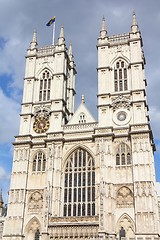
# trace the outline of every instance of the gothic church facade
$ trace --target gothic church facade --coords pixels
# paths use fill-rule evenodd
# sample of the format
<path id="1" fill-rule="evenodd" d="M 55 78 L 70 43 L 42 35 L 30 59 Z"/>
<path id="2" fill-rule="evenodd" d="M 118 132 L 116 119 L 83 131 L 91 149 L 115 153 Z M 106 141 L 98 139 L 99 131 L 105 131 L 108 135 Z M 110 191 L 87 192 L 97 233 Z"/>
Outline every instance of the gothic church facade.
<path id="1" fill-rule="evenodd" d="M 72 46 L 66 47 L 63 27 L 61 28 L 57 45 L 38 48 L 36 33 L 35 31 L 26 56 L 26 65 L 19 135 L 15 137 L 13 164 L 9 197 L 8 211 L 4 226 L 3 240 L 15 240 L 84 239 L 118 239 L 122 237 L 142 240 L 147 239 L 158 239 L 159 233 L 159 221 L 155 179 L 154 158 L 153 154 L 155 149 L 149 122 L 148 107 L 146 97 L 146 82 L 144 72 L 145 59 L 142 47 L 142 37 L 136 19 L 135 12 L 133 15 L 131 29 L 128 34 L 124 34 L 109 36 L 106 27 L 104 17 L 103 20 L 97 45 L 98 55 L 98 92 L 97 97 L 98 121 L 96 121 L 85 105 L 84 95 L 78 108 L 74 113 L 75 82 L 76 68 L 72 51 Z"/>

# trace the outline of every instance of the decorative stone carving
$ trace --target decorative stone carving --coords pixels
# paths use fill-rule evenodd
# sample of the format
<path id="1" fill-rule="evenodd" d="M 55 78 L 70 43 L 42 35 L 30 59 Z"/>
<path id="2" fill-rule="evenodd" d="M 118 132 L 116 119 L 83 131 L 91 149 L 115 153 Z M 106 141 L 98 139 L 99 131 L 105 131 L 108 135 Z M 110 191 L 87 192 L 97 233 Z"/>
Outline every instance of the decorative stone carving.
<path id="1" fill-rule="evenodd" d="M 35 119 L 38 115 L 38 117 L 49 117 L 50 111 L 50 106 L 42 106 L 44 105 L 36 107 L 35 106 L 34 113 Z"/>
<path id="2" fill-rule="evenodd" d="M 127 187 L 123 186 L 125 187 L 121 187 L 118 191 L 117 195 L 116 204 L 118 208 L 126 208 L 133 207 L 133 194 L 131 190 Z"/>
<path id="3" fill-rule="evenodd" d="M 111 105 L 114 111 L 118 109 L 124 108 L 125 109 L 129 110 L 131 106 L 131 103 L 129 98 L 122 96 L 124 95 L 119 95 L 118 97 L 112 100 L 112 104 Z"/>
<path id="4" fill-rule="evenodd" d="M 39 212 L 37 211 L 42 210 L 43 206 L 43 198 L 42 194 L 37 191 L 33 193 L 30 198 L 28 204 L 28 211 L 31 212 Z"/>

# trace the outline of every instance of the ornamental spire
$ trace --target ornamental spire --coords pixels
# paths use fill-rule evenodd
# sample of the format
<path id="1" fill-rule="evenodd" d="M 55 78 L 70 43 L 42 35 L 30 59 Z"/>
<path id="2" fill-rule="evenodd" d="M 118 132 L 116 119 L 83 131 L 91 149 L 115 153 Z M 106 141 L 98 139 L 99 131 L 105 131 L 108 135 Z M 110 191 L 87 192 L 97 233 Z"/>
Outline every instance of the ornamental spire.
<path id="1" fill-rule="evenodd" d="M 133 11 L 132 20 L 131 32 L 133 32 L 134 33 L 139 31 L 138 23 L 137 22 L 135 11 Z"/>
<path id="2" fill-rule="evenodd" d="M 60 30 L 60 32 L 58 40 L 58 45 L 65 44 L 64 30 L 64 29 L 63 25 Z"/>
<path id="3" fill-rule="evenodd" d="M 32 49 L 36 48 L 38 44 L 37 43 L 37 34 L 36 30 L 34 30 L 32 40 L 30 44 L 30 49 Z"/>
<path id="4" fill-rule="evenodd" d="M 107 35 L 106 25 L 104 16 L 103 15 L 101 27 L 100 36 L 101 38 L 105 38 Z"/>
<path id="5" fill-rule="evenodd" d="M 68 53 L 70 61 L 73 61 L 74 59 L 73 55 L 72 44 L 70 43 L 68 51 Z"/>
<path id="6" fill-rule="evenodd" d="M 85 96 L 83 94 L 81 97 L 81 103 L 83 103 L 84 105 L 85 101 Z"/>

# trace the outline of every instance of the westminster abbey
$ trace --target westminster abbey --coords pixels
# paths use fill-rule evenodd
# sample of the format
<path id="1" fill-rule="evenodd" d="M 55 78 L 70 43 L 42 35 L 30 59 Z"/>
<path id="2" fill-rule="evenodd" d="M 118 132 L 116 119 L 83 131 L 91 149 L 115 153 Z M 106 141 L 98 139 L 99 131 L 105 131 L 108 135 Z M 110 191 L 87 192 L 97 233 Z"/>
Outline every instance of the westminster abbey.
<path id="1" fill-rule="evenodd" d="M 121 239 L 152 240 L 159 239 L 160 234 L 154 163 L 154 152 L 155 148 L 149 121 L 148 107 L 146 96 L 146 82 L 144 70 L 145 62 L 141 35 L 135 13 L 133 13 L 130 33 L 109 36 L 103 17 L 97 44 L 98 59 L 97 74 L 98 72 L 97 82 L 98 86 L 97 101 L 98 120 L 95 120 L 85 104 L 85 98 L 83 94 L 79 107 L 74 112 L 75 84 L 76 68 L 71 44 L 67 50 L 63 27 L 61 28 L 57 44 L 40 48 L 38 46 L 36 32 L 33 33 L 33 38 L 26 53 L 26 64 L 24 80 L 24 87 L 20 120 L 19 134 L 15 137 L 13 163 L 7 215 L 4 223 L 3 240 L 49 240 L 70 239 L 75 240 L 102 239 L 117 240 Z"/>

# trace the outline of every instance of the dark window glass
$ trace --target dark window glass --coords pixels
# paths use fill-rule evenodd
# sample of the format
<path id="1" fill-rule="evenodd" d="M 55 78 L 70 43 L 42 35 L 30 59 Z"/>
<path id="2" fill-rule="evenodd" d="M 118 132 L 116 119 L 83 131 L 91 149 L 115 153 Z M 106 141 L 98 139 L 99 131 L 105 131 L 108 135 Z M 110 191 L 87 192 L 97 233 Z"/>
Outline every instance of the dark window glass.
<path id="1" fill-rule="evenodd" d="M 36 171 L 36 160 L 33 161 L 32 171 Z"/>
<path id="2" fill-rule="evenodd" d="M 127 69 L 125 67 L 124 72 L 124 79 L 128 78 L 127 77 Z"/>
<path id="3" fill-rule="evenodd" d="M 123 91 L 123 88 L 122 81 L 119 81 L 119 91 Z"/>
<path id="4" fill-rule="evenodd" d="M 38 228 L 35 234 L 35 240 L 39 240 L 40 238 L 40 233 Z"/>
<path id="5" fill-rule="evenodd" d="M 88 186 L 92 185 L 91 184 L 91 172 L 88 172 Z"/>
<path id="6" fill-rule="evenodd" d="M 41 160 L 38 160 L 38 166 L 37 171 L 41 171 Z"/>
<path id="7" fill-rule="evenodd" d="M 73 189 L 69 188 L 69 200 L 67 201 L 71 202 L 72 194 L 72 190 Z"/>
<path id="8" fill-rule="evenodd" d="M 42 171 L 45 171 L 46 165 L 46 160 L 44 158 L 43 162 Z"/>
<path id="9" fill-rule="evenodd" d="M 81 173 L 78 173 L 78 186 L 81 186 Z"/>
<path id="10" fill-rule="evenodd" d="M 81 204 L 78 204 L 78 216 L 81 216 Z"/>
<path id="11" fill-rule="evenodd" d="M 117 80 L 117 70 L 114 70 L 114 79 Z"/>
<path id="12" fill-rule="evenodd" d="M 74 204 L 73 207 L 73 216 L 76 216 L 76 204 Z"/>
<path id="13" fill-rule="evenodd" d="M 94 187 L 95 183 L 95 171 L 93 171 L 92 174 L 92 184 Z"/>
<path id="14" fill-rule="evenodd" d="M 117 68 L 119 68 L 119 62 L 117 62 L 116 65 Z"/>
<path id="15" fill-rule="evenodd" d="M 77 188 L 74 188 L 74 197 L 73 201 L 76 202 L 77 200 Z"/>
<path id="16" fill-rule="evenodd" d="M 70 173 L 69 176 L 69 187 L 73 186 L 72 185 L 72 173 Z"/>
<path id="17" fill-rule="evenodd" d="M 85 216 L 85 204 L 83 202 L 82 207 L 82 216 Z"/>
<path id="18" fill-rule="evenodd" d="M 66 204 L 67 200 L 67 189 L 65 189 L 64 192 L 64 201 Z"/>
<path id="19" fill-rule="evenodd" d="M 85 202 L 85 188 L 83 188 L 82 191 L 82 201 Z"/>
<path id="20" fill-rule="evenodd" d="M 91 206 L 89 202 L 88 204 L 87 208 L 88 207 L 87 211 L 87 215 L 90 216 L 91 214 Z"/>
<path id="21" fill-rule="evenodd" d="M 81 202 L 81 188 L 78 188 L 78 202 Z"/>
<path id="22" fill-rule="evenodd" d="M 85 184 L 86 173 L 84 171 L 83 173 L 82 186 L 85 186 L 86 182 Z"/>
<path id="23" fill-rule="evenodd" d="M 88 195 L 88 201 L 92 200 L 91 199 L 91 194 L 90 187 L 88 187 L 88 193 L 87 191 Z"/>
<path id="24" fill-rule="evenodd" d="M 120 157 L 118 153 L 116 156 L 116 165 L 120 165 Z"/>
<path id="25" fill-rule="evenodd" d="M 95 203 L 93 203 L 92 206 L 92 215 L 95 215 Z"/>
<path id="26" fill-rule="evenodd" d="M 71 204 L 69 204 L 68 207 L 68 216 L 71 216 Z"/>
<path id="27" fill-rule="evenodd" d="M 128 90 L 127 84 L 127 80 L 124 80 L 124 90 Z"/>
<path id="28" fill-rule="evenodd" d="M 64 208 L 64 214 L 63 212 L 64 216 L 67 216 L 67 205 L 65 203 Z"/>
<path id="29" fill-rule="evenodd" d="M 74 186 L 77 186 L 77 173 L 74 173 Z"/>
<path id="30" fill-rule="evenodd" d="M 39 101 L 42 101 L 42 91 L 40 91 L 39 96 Z"/>
<path id="31" fill-rule="evenodd" d="M 127 155 L 127 164 L 131 164 L 131 157 L 129 152 Z"/>
<path id="32" fill-rule="evenodd" d="M 68 174 L 65 174 L 65 187 L 69 186 L 68 185 Z"/>
<path id="33" fill-rule="evenodd" d="M 115 91 L 118 91 L 118 83 L 119 82 L 115 81 Z"/>
<path id="34" fill-rule="evenodd" d="M 92 190 L 92 202 L 96 201 L 95 200 L 95 187 L 93 187 Z"/>

